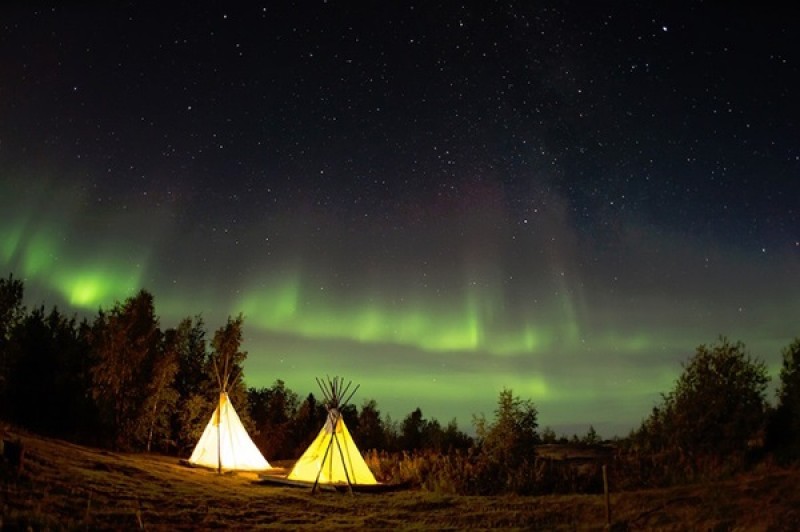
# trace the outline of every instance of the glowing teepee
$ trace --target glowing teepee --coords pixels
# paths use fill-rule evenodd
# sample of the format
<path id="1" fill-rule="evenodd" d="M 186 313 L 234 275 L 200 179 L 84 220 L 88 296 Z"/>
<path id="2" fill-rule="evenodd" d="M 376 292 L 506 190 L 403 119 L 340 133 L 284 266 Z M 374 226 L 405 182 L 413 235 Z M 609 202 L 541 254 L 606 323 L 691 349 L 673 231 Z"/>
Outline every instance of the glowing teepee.
<path id="1" fill-rule="evenodd" d="M 358 385 L 346 399 L 342 401 L 352 383 L 348 383 L 343 389 L 343 379 L 335 378 L 324 385 L 318 378 L 317 381 L 325 397 L 328 411 L 327 421 L 316 438 L 298 460 L 286 479 L 314 483 L 314 490 L 319 483 L 326 484 L 369 485 L 374 485 L 378 483 L 363 458 L 351 436 L 342 418 L 340 410 L 345 406 L 358 388 Z"/>
<path id="2" fill-rule="evenodd" d="M 218 404 L 190 458 L 189 463 L 216 469 L 221 472 L 223 470 L 265 470 L 270 468 L 269 464 L 255 445 L 245 429 L 228 396 L 227 392 L 223 391 L 220 395 Z"/>
<path id="3" fill-rule="evenodd" d="M 227 393 L 229 386 L 238 379 L 239 373 L 235 359 L 236 351 L 226 350 L 221 354 L 212 358 L 214 368 L 220 391 L 218 404 L 192 454 L 189 460 L 190 464 L 214 468 L 220 473 L 224 470 L 240 470 L 259 471 L 271 468 L 248 434 L 233 406 Z"/>

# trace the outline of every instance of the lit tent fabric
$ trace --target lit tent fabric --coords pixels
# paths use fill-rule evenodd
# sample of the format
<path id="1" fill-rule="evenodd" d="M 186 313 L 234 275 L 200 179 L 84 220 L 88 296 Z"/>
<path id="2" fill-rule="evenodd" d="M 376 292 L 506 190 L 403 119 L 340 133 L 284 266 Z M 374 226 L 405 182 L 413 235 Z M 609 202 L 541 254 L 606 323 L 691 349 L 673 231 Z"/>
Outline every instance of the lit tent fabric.
<path id="1" fill-rule="evenodd" d="M 246 431 L 226 392 L 220 392 L 219 402 L 189 460 L 190 464 L 202 466 L 216 469 L 258 471 L 271 468 Z"/>
<path id="2" fill-rule="evenodd" d="M 317 481 L 321 484 L 327 484 L 348 483 L 354 485 L 374 485 L 378 483 L 363 458 L 348 430 L 338 410 L 334 408 L 329 411 L 327 421 L 316 438 L 298 460 L 286 479 L 313 483 Z"/>

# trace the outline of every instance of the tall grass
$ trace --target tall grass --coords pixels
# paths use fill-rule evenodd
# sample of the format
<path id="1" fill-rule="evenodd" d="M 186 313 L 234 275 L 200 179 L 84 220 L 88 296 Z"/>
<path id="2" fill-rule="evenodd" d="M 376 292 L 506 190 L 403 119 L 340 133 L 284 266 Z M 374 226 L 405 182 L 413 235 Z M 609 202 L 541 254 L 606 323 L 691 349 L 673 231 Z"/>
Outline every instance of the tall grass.
<path id="1" fill-rule="evenodd" d="M 746 456 L 724 458 L 706 455 L 693 456 L 677 451 L 656 453 L 639 451 L 628 446 L 601 449 L 602 452 L 586 452 L 576 454 L 574 446 L 564 445 L 563 449 L 547 454 L 535 451 L 527 458 L 510 467 L 475 447 L 465 450 L 455 450 L 448 453 L 425 451 L 392 453 L 373 451 L 366 452 L 365 459 L 379 481 L 389 483 L 407 483 L 434 493 L 465 495 L 497 495 L 506 494 L 529 495 L 560 494 L 597 494 L 603 491 L 602 467 L 606 465 L 609 481 L 615 491 L 668 487 L 690 483 L 725 479 L 747 470 L 750 464 Z"/>
<path id="2" fill-rule="evenodd" d="M 391 483 L 408 483 L 432 492 L 465 495 L 485 495 L 508 494 L 531 495 L 553 493 L 600 493 L 602 489 L 602 464 L 598 462 L 559 460 L 534 456 L 513 467 L 508 467 L 475 448 L 464 450 L 456 450 L 446 454 L 430 451 L 391 453 L 371 451 L 366 454 L 365 459 L 379 481 Z"/>

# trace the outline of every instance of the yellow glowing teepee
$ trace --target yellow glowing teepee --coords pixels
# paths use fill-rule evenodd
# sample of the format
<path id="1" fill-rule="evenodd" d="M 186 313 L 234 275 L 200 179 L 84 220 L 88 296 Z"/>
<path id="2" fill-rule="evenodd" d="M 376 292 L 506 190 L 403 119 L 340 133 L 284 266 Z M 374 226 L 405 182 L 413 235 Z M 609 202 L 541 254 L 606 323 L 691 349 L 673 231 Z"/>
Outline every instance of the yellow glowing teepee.
<path id="1" fill-rule="evenodd" d="M 374 485 L 378 483 L 363 458 L 351 436 L 341 416 L 340 408 L 344 407 L 358 388 L 358 385 L 346 400 L 342 401 L 352 383 L 348 383 L 343 389 L 343 379 L 335 378 L 324 385 L 318 378 L 317 381 L 325 396 L 328 413 L 327 421 L 316 438 L 298 460 L 286 479 L 314 483 L 314 490 L 319 483 L 326 484 L 369 485 Z"/>

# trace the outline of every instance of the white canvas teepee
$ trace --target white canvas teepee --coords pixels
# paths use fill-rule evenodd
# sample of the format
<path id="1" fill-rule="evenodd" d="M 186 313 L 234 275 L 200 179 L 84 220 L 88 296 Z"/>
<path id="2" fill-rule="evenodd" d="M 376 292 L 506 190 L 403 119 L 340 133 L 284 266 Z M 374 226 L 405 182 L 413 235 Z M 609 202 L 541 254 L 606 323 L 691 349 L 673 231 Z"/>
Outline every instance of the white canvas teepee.
<path id="1" fill-rule="evenodd" d="M 344 407 L 358 388 L 358 385 L 346 400 L 342 402 L 342 397 L 348 392 L 351 382 L 342 390 L 342 379 L 335 378 L 325 386 L 319 379 L 317 381 L 325 396 L 328 413 L 327 421 L 316 438 L 298 460 L 286 478 L 290 480 L 314 483 L 314 490 L 319 483 L 326 484 L 345 483 L 349 486 L 358 485 L 374 485 L 378 484 L 373 474 L 367 465 L 351 436 L 341 416 L 340 408 Z"/>
<path id="2" fill-rule="evenodd" d="M 220 392 L 219 402 L 189 460 L 190 464 L 223 470 L 249 470 L 256 471 L 265 470 L 271 467 L 253 442 L 240 420 L 226 392 Z"/>
<path id="3" fill-rule="evenodd" d="M 189 460 L 189 464 L 215 468 L 220 473 L 224 470 L 238 470 L 261 471 L 271 468 L 248 434 L 233 406 L 227 393 L 229 386 L 237 382 L 240 374 L 236 357 L 245 358 L 237 350 L 229 348 L 211 358 L 220 391 L 218 404 L 192 454 Z M 229 320 L 228 329 L 238 324 Z"/>

